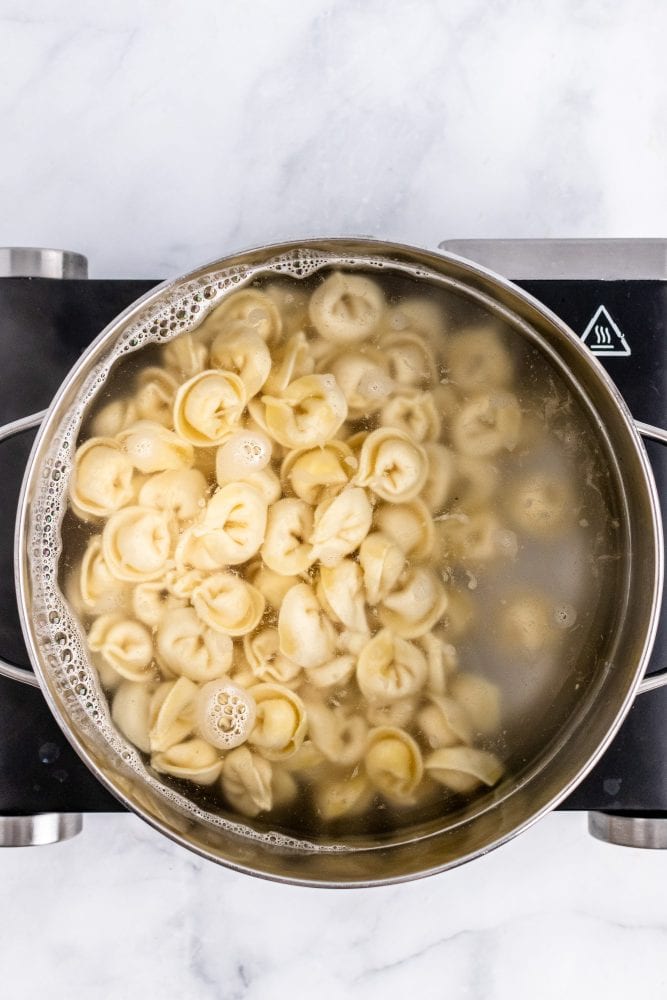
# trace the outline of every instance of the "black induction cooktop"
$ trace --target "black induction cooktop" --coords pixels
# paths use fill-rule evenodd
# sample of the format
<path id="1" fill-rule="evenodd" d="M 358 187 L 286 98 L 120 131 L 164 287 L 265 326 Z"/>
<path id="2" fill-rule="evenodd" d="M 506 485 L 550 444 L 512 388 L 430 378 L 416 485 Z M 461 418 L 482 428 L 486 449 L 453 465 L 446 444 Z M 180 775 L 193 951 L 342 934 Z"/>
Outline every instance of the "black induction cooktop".
<path id="1" fill-rule="evenodd" d="M 473 259 L 507 275 L 559 315 L 583 340 L 610 373 L 637 420 L 664 427 L 667 422 L 667 241 L 465 241 L 442 244 L 445 249 Z M 2 424 L 46 407 L 67 371 L 90 341 L 126 306 L 154 286 L 158 281 L 16 276 L 0 278 L 0 420 Z M 38 814 L 122 811 L 123 807 L 96 780 L 72 750 L 51 715 L 38 689 L 0 677 L 0 818 Z M 559 808 L 660 821 L 667 830 L 667 687 L 639 695 L 616 738 L 598 765 Z M 12 664 L 30 669 L 16 610 L 13 569 L 13 529 L 18 493 L 33 434 L 27 433 L 0 444 L 0 656 Z M 647 448 L 661 497 L 667 496 L 667 448 L 649 440 Z M 667 617 L 665 607 L 648 673 L 659 671 L 667 662 Z M 651 833 L 653 847 L 667 835 Z"/>

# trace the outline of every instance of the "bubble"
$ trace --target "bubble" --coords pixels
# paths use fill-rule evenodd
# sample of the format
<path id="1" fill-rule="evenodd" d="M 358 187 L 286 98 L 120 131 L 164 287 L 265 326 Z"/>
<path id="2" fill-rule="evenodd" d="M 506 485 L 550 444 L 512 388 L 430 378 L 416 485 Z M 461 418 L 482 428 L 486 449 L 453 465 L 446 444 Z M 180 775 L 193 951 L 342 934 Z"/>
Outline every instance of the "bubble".
<path id="1" fill-rule="evenodd" d="M 564 630 L 572 628 L 576 622 L 577 618 L 577 610 L 570 604 L 564 603 L 556 606 L 553 610 L 553 619 L 557 628 Z"/>
<path id="2" fill-rule="evenodd" d="M 257 472 L 263 470 L 268 464 L 271 458 L 272 450 L 272 444 L 268 437 L 259 431 L 242 431 L 233 435 L 219 448 L 217 456 L 217 466 L 225 478 L 231 479 L 240 478 L 250 472 Z"/>
<path id="3" fill-rule="evenodd" d="M 256 709 L 254 700 L 248 691 L 228 681 L 211 681 L 202 687 L 197 698 L 196 712 L 199 728 L 204 738 L 213 745 L 221 749 L 230 749 L 238 746 L 245 742 L 255 723 Z"/>
<path id="4" fill-rule="evenodd" d="M 358 389 L 361 395 L 371 400 L 376 399 L 384 399 L 391 393 L 394 386 L 393 380 L 378 366 L 369 366 L 359 380 Z"/>

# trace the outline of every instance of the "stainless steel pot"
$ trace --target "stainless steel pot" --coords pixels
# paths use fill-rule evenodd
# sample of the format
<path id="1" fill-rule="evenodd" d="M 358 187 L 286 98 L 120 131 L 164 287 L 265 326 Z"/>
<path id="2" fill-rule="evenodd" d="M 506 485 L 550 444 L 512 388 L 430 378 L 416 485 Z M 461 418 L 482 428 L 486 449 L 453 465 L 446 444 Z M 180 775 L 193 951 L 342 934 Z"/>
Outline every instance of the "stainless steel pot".
<path id="1" fill-rule="evenodd" d="M 658 496 L 640 434 L 666 442 L 667 432 L 634 422 L 614 384 L 572 331 L 540 303 L 507 280 L 464 259 L 395 244 L 359 239 L 282 244 L 240 253 L 158 286 L 123 312 L 96 339 L 67 376 L 48 411 L 13 422 L 0 430 L 0 440 L 41 423 L 28 463 L 19 502 L 15 544 L 16 587 L 24 637 L 34 670 L 34 676 L 0 661 L 0 674 L 28 683 L 38 684 L 68 740 L 98 779 L 129 808 L 170 838 L 207 858 L 241 871 L 281 881 L 323 886 L 373 885 L 405 880 L 437 872 L 475 858 L 516 835 L 565 798 L 597 761 L 618 729 L 636 694 L 667 683 L 667 674 L 643 677 L 656 632 L 663 580 L 663 542 Z M 359 264 L 370 257 L 398 265 L 422 266 L 437 274 L 443 285 L 480 304 L 538 343 L 565 372 L 593 418 L 599 446 L 607 457 L 625 516 L 624 571 L 618 597 L 627 611 L 599 650 L 594 673 L 568 723 L 525 773 L 495 789 L 452 819 L 413 835 L 321 852 L 283 843 L 268 843 L 207 822 L 206 816 L 192 817 L 141 778 L 84 718 L 57 674 L 48 625 L 34 607 L 34 593 L 40 589 L 41 558 L 29 543 L 31 508 L 43 485 L 53 439 L 91 374 L 126 330 L 187 289 L 206 288 L 213 272 L 232 268 L 242 277 L 245 269 L 303 248 L 337 255 Z"/>

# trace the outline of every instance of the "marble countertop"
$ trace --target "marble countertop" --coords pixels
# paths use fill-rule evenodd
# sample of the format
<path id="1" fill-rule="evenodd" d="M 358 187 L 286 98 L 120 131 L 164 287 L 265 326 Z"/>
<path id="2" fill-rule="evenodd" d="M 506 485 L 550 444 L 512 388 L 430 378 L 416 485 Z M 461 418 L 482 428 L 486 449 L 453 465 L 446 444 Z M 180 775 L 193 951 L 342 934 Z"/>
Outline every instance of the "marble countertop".
<path id="1" fill-rule="evenodd" d="M 664 68 L 667 9 L 661 0 L 461 0 L 454 4 L 423 0 L 305 0 L 301 3 L 126 0 L 100 3 L 0 0 L 1 245 L 60 246 L 88 254 L 92 276 L 166 277 L 231 250 L 284 238 L 331 234 L 370 234 L 435 247 L 444 237 L 667 236 L 667 81 Z M 0 895 L 4 904 L 0 956 L 3 993 L 14 998 L 261 998 L 464 998 L 498 1000 L 527 998 L 663 996 L 667 993 L 667 856 L 599 844 L 588 836 L 582 814 L 554 814 L 497 852 L 440 877 L 393 888 L 338 893 L 284 887 L 236 875 L 190 856 L 129 815 L 88 817 L 81 837 L 60 846 L 0 852 Z"/>

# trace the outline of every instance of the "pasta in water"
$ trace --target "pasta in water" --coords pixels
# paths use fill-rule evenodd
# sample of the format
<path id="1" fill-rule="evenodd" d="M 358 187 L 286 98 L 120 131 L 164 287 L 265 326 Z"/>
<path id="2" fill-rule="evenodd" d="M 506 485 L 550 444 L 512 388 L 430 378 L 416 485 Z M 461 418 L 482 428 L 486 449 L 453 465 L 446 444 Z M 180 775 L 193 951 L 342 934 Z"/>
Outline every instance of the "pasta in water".
<path id="1" fill-rule="evenodd" d="M 63 591 L 84 626 L 91 658 L 110 701 L 112 722 L 158 776 L 178 789 L 204 787 L 206 807 L 300 834 L 386 832 L 439 817 L 495 787 L 527 755 L 522 740 L 527 692 L 560 690 L 553 675 L 577 622 L 589 625 L 578 585 L 568 589 L 566 566 L 587 564 L 572 537 L 595 525 L 596 477 L 585 495 L 575 488 L 577 464 L 590 476 L 561 394 L 523 390 L 526 357 L 503 326 L 434 286 L 416 296 L 414 281 L 343 268 L 241 282 L 211 305 L 204 294 L 199 327 L 147 348 L 146 364 L 134 365 L 87 421 L 74 451 L 64 532 L 74 525 L 73 557 L 63 577 Z M 550 579 L 546 558 L 558 547 L 563 566 Z"/>
<path id="2" fill-rule="evenodd" d="M 259 491 L 248 483 L 239 482 L 225 485 L 216 492 L 206 506 L 199 521 L 182 534 L 176 550 L 176 562 L 204 571 L 213 571 L 229 565 L 236 565 L 247 561 L 258 551 L 265 533 L 267 520 L 267 505 L 265 499 Z"/>
<path id="3" fill-rule="evenodd" d="M 332 374 L 304 376 L 291 383 L 279 397 L 266 395 L 261 398 L 264 405 L 264 418 L 267 429 L 280 444 L 288 448 L 300 448 L 324 444 L 333 437 L 347 417 L 347 403 Z"/>
<path id="4" fill-rule="evenodd" d="M 271 355 L 265 342 L 259 334 L 254 332 L 240 321 L 238 327 L 220 334 L 211 347 L 211 363 L 213 367 L 238 375 L 245 388 L 245 397 L 248 401 L 259 392 L 268 377 L 271 367 Z"/>
<path id="5" fill-rule="evenodd" d="M 238 422 L 247 400 L 245 385 L 239 376 L 230 371 L 206 370 L 194 376 L 178 389 L 174 404 L 174 428 L 182 439 L 200 447 L 208 447 L 221 444 Z"/>
<path id="6" fill-rule="evenodd" d="M 102 555 L 111 575 L 117 579 L 133 583 L 156 579 L 162 574 L 172 551 L 176 533 L 175 522 L 168 513 L 149 507 L 131 506 L 126 507 L 112 515 L 105 525 L 102 537 Z"/>
<path id="7" fill-rule="evenodd" d="M 336 272 L 326 279 L 311 296 L 309 310 L 311 322 L 321 336 L 326 340 L 338 343 L 347 344 L 367 339 L 377 329 L 384 312 L 385 304 L 382 292 L 374 282 L 363 276 Z"/>
<path id="8" fill-rule="evenodd" d="M 130 503 L 134 498 L 133 475 L 134 471 L 132 463 L 123 451 L 121 445 L 113 439 L 92 438 L 78 448 L 75 458 L 75 464 L 70 483 L 70 498 L 73 505 L 79 510 L 94 517 L 107 517 L 112 513 Z"/>
<path id="9" fill-rule="evenodd" d="M 323 501 L 314 511 L 311 539 L 311 561 L 319 560 L 323 566 L 335 566 L 342 558 L 356 550 L 369 531 L 372 520 L 372 508 L 367 495 L 363 489 L 350 487 L 331 499 Z"/>
<path id="10" fill-rule="evenodd" d="M 320 666 L 330 661 L 334 657 L 336 634 L 334 625 L 324 611 L 313 589 L 305 583 L 295 585 L 285 596 L 281 605 L 278 620 L 279 645 L 282 653 L 296 663 L 305 668 Z"/>
<path id="11" fill-rule="evenodd" d="M 278 501 L 269 508 L 265 535 L 260 554 L 266 566 L 277 573 L 289 576 L 297 575 L 307 570 L 312 561 L 312 547 L 310 543 L 313 525 L 313 510 L 304 500 L 285 498 Z"/>
<path id="12" fill-rule="evenodd" d="M 233 658 L 233 645 L 230 637 L 208 627 L 191 607 L 177 610 L 165 616 L 158 629 L 156 638 L 157 656 L 167 676 L 182 675 L 194 681 L 202 683 L 226 674 L 232 666 Z"/>
<path id="13" fill-rule="evenodd" d="M 125 679 L 135 681 L 147 681 L 155 677 L 152 669 L 153 645 L 150 633 L 143 625 L 119 614 L 106 614 L 96 619 L 91 627 L 88 638 L 90 649 L 99 654 L 109 667 Z"/>
<path id="14" fill-rule="evenodd" d="M 324 446 L 290 451 L 285 458 L 281 467 L 281 478 L 284 484 L 288 485 L 300 499 L 314 506 L 334 496 L 347 486 L 357 464 L 350 447 L 344 442 L 334 439 Z"/>
<path id="15" fill-rule="evenodd" d="M 370 487 L 377 496 L 389 502 L 402 503 L 416 498 L 425 484 L 428 473 L 428 462 L 424 449 L 403 430 L 391 428 L 381 428 L 369 434 L 364 441 L 359 455 L 359 468 L 354 480 L 358 485 Z"/>

